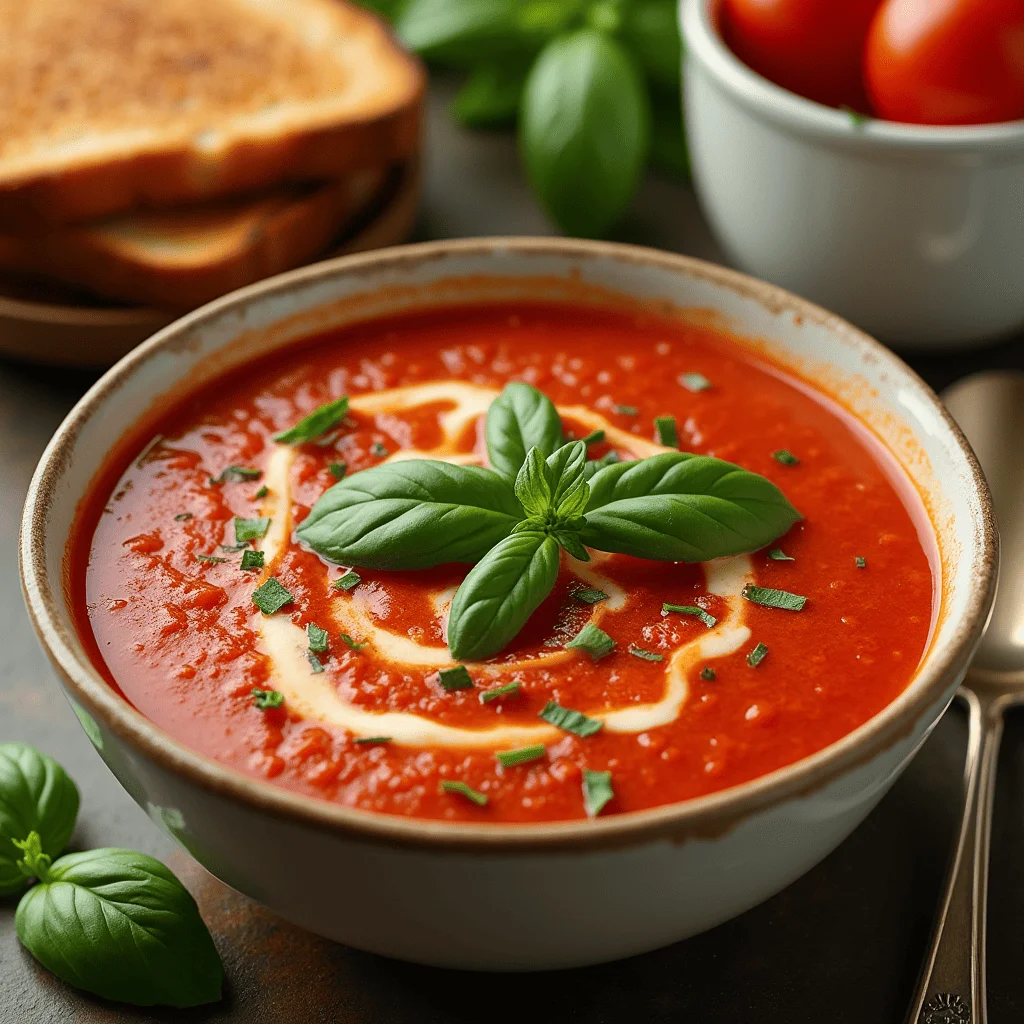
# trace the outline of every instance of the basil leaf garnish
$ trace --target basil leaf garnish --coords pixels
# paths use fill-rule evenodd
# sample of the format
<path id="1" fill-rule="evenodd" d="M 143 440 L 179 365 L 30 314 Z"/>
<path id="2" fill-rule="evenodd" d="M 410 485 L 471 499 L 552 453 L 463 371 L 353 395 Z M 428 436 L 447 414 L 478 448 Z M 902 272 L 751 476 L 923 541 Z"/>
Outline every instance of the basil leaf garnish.
<path id="1" fill-rule="evenodd" d="M 458 589 L 453 600 L 448 625 L 448 643 L 453 658 L 465 661 L 481 660 L 501 651 L 518 633 L 532 613 L 550 593 L 557 579 L 559 563 L 559 547 L 554 539 L 539 531 L 517 533 L 499 542 L 472 569 Z"/>
<path id="2" fill-rule="evenodd" d="M 588 502 L 590 492 L 584 473 L 587 457 L 585 440 L 567 443 L 546 459 L 553 483 L 551 505 L 560 518 L 578 516 L 582 514 Z"/>
<path id="3" fill-rule="evenodd" d="M 299 539 L 319 554 L 337 563 L 375 569 L 420 569 L 450 562 L 474 562 L 481 558 L 523 518 L 522 510 L 509 483 L 494 473 L 479 467 L 455 465 L 433 460 L 407 460 L 382 465 L 353 474 L 327 490 L 295 533 Z"/>
<path id="4" fill-rule="evenodd" d="M 511 481 L 516 479 L 530 449 L 536 447 L 545 458 L 555 452 L 562 444 L 562 428 L 558 412 L 550 399 L 536 388 L 521 382 L 509 383 L 491 405 L 487 413 L 485 434 L 489 460 L 493 469 Z"/>
<path id="5" fill-rule="evenodd" d="M 551 472 L 540 449 L 535 446 L 530 449 L 515 481 L 514 491 L 528 517 L 537 517 L 541 521 L 551 507 L 553 500 Z"/>
<path id="6" fill-rule="evenodd" d="M 40 836 L 42 852 L 51 857 L 57 857 L 67 844 L 74 828 L 79 807 L 79 794 L 76 785 L 56 761 L 30 746 L 16 742 L 0 743 L 0 896 L 20 891 L 28 881 L 17 865 L 21 855 L 12 840 L 24 841 L 34 831 Z"/>
<path id="7" fill-rule="evenodd" d="M 304 444 L 324 434 L 342 420 L 348 411 L 349 400 L 346 395 L 341 398 L 325 403 L 287 430 L 274 435 L 274 442 L 291 445 Z"/>
<path id="8" fill-rule="evenodd" d="M 591 494 L 581 539 L 588 546 L 654 560 L 699 561 L 756 550 L 779 537 L 801 517 L 778 488 L 767 479 L 715 458 L 672 452 L 633 462 L 606 467 L 590 479 Z"/>
<path id="9" fill-rule="evenodd" d="M 175 876 L 160 861 L 139 852 L 117 849 L 99 849 L 60 857 L 52 866 L 39 863 L 40 882 L 27 892 L 18 905 L 14 924 L 20 941 L 36 959 L 60 979 L 103 998 L 136 1005 L 166 1005 L 182 1008 L 219 1000 L 223 975 L 220 959 L 194 901 Z"/>

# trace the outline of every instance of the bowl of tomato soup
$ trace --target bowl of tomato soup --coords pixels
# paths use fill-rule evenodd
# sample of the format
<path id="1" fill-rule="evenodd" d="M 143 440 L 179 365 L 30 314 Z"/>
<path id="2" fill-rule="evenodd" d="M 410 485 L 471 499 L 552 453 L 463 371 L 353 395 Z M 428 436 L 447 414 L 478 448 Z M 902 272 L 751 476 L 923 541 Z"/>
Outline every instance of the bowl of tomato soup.
<path id="1" fill-rule="evenodd" d="M 680 16 L 687 54 L 684 77 L 687 134 L 696 190 L 716 236 L 735 265 L 826 306 L 887 343 L 908 347 L 953 347 L 1006 335 L 1024 325 L 1024 296 L 1018 284 L 1024 260 L 1024 120 L 954 124 L 903 123 L 865 115 L 868 99 L 835 79 L 844 63 L 822 43 L 785 19 L 817 7 L 837 32 L 855 33 L 873 1 L 831 5 L 844 10 L 845 19 L 827 12 L 828 4 L 757 4 L 739 0 L 680 0 Z M 952 84 L 937 83 L 933 92 L 969 118 L 1004 117 L 958 95 Z M 916 31 L 929 5 L 941 21 L 971 4 L 930 4 L 921 0 L 922 17 L 909 17 L 892 35 Z M 995 47 L 988 81 L 998 83 L 996 52 L 1018 65 L 1019 82 L 1024 82 L 1024 58 L 1009 44 Z M 735 36 L 743 28 L 763 61 L 755 60 Z M 965 27 L 942 37 L 981 45 Z M 1022 18 L 1007 6 L 991 5 L 990 17 Z M 777 80 L 759 74 L 729 47 L 723 28 L 737 50 Z M 727 8 L 747 12 L 729 31 Z M 786 47 L 811 52 L 801 68 Z M 944 58 L 933 66 L 936 76 L 956 68 Z M 884 53 L 876 58 L 884 69 L 894 63 Z M 764 20 L 758 36 L 749 22 Z M 935 63 L 925 54 L 922 69 Z M 903 95 L 897 80 L 892 93 Z"/>
<path id="2" fill-rule="evenodd" d="M 865 817 L 916 751 L 951 699 L 981 633 L 993 598 L 996 541 L 987 492 L 973 455 L 931 391 L 892 354 L 844 322 L 776 288 L 696 260 L 633 247 L 569 240 L 497 239 L 423 244 L 322 263 L 235 293 L 177 321 L 119 363 L 74 408 L 42 458 L 24 512 L 22 567 L 28 609 L 74 710 L 103 759 L 152 819 L 221 879 L 305 928 L 360 948 L 425 964 L 524 971 L 596 963 L 652 949 L 706 929 L 767 898 L 819 861 Z"/>

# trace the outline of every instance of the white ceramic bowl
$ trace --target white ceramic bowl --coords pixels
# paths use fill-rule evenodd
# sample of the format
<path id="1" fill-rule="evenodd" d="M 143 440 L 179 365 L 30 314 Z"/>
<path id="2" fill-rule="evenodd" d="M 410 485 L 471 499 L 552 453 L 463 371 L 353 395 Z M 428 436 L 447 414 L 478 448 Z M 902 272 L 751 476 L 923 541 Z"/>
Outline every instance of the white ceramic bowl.
<path id="1" fill-rule="evenodd" d="M 73 410 L 46 450 L 30 488 L 22 532 L 22 578 L 30 614 L 76 713 L 110 769 L 153 819 L 221 879 L 303 927 L 365 950 L 430 964 L 496 970 L 554 968 L 605 961 L 662 946 L 717 924 L 774 894 L 825 856 L 866 816 L 911 758 L 951 699 L 984 626 L 993 596 L 996 540 L 985 485 L 970 449 L 933 394 L 896 357 L 847 324 L 779 289 L 692 259 L 631 247 L 564 240 L 511 239 L 432 243 L 321 263 L 229 295 L 166 328 L 107 373 Z M 810 758 L 743 785 L 695 801 L 591 821 L 522 825 L 444 823 L 383 816 L 296 795 L 212 762 L 161 731 L 114 693 L 93 668 L 75 631 L 65 589 L 67 545 L 78 505 L 105 458 L 128 430 L 147 423 L 169 398 L 311 333 L 390 311 L 479 299 L 558 298 L 587 303 L 621 302 L 623 297 L 713 316 L 815 380 L 875 430 L 906 468 L 930 510 L 939 543 L 942 597 L 932 643 L 907 691 L 866 725 Z"/>
<path id="2" fill-rule="evenodd" d="M 681 0 L 681 21 L 687 52 L 684 79 L 686 122 L 695 185 L 707 216 L 729 259 L 742 268 L 827 306 L 884 341 L 907 347 L 945 347 L 994 337 L 1024 326 L 1024 121 L 969 127 L 914 126 L 874 120 L 859 125 L 849 115 L 798 96 L 764 79 L 731 54 L 716 27 L 721 0 Z"/>

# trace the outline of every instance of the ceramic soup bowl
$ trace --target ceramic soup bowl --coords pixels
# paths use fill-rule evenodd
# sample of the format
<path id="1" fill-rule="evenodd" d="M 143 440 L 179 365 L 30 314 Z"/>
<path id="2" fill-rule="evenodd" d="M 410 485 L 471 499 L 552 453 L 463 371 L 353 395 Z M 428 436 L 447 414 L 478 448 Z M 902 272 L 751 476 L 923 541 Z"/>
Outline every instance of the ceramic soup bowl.
<path id="1" fill-rule="evenodd" d="M 564 240 L 499 239 L 424 244 L 320 263 L 229 295 L 167 327 L 109 371 L 74 408 L 46 450 L 30 488 L 21 538 L 23 585 L 32 620 L 89 738 L 122 784 L 155 821 L 219 878 L 302 927 L 355 947 L 420 963 L 472 969 L 525 970 L 592 964 L 660 947 L 714 926 L 771 896 L 820 861 L 862 821 L 906 765 L 950 702 L 985 624 L 993 597 L 996 541 L 986 488 L 973 454 L 932 392 L 889 351 L 833 316 L 770 285 L 692 259 L 626 246 Z M 907 471 L 927 507 L 937 540 L 939 592 L 932 640 L 910 685 L 893 703 L 858 729 L 813 756 L 734 788 L 682 803 L 594 820 L 541 824 L 464 824 L 383 816 L 293 794 L 210 761 L 155 727 L 111 689 L 91 663 L 76 632 L 67 596 L 68 544 L 78 506 L 118 439 L 206 380 L 315 332 L 393 311 L 457 302 L 519 298 L 603 304 L 641 301 L 721 325 L 813 380 L 875 431 Z"/>

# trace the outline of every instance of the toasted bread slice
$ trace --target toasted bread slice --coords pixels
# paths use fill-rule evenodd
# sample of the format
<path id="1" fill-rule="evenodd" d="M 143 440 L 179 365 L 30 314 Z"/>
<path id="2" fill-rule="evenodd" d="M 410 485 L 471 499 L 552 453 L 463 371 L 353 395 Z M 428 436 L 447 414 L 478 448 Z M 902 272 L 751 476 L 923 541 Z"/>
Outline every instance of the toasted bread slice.
<path id="1" fill-rule="evenodd" d="M 142 206 L 170 206 L 290 182 L 335 178 L 353 169 L 384 166 L 415 154 L 419 145 L 424 85 L 422 66 L 397 45 L 377 16 L 339 0 L 0 0 L 0 225 L 3 229 L 95 219 Z"/>
<path id="2" fill-rule="evenodd" d="M 107 298 L 170 308 L 192 308 L 238 287 L 308 262 L 326 249 L 375 200 L 388 177 L 382 170 L 355 172 L 343 181 L 316 186 L 282 186 L 272 193 L 253 198 L 224 200 L 192 208 L 124 215 L 93 226 L 78 226 L 33 236 L 0 236 L 0 269 L 35 272 L 90 289 Z"/>

